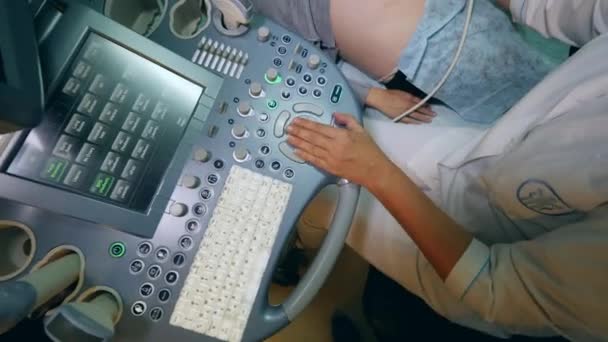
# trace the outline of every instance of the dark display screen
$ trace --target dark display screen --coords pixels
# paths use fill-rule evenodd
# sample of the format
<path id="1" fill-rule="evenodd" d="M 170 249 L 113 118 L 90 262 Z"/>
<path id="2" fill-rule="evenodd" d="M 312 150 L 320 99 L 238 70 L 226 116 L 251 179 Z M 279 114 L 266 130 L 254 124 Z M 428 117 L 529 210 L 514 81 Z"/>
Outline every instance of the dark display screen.
<path id="1" fill-rule="evenodd" d="M 94 33 L 89 33 L 85 42 L 47 103 L 45 116 L 42 124 L 30 132 L 23 146 L 9 167 L 8 173 L 138 211 L 147 210 L 161 182 L 185 131 L 204 88 L 117 44 Z"/>

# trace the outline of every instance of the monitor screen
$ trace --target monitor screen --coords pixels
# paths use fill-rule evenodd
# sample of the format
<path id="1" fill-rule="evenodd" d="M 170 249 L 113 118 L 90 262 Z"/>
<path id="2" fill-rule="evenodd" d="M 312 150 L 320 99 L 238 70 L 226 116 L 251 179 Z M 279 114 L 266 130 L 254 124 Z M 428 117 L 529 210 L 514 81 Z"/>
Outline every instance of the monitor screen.
<path id="1" fill-rule="evenodd" d="M 137 211 L 143 212 L 147 210 L 161 182 L 188 125 L 204 88 L 156 63 L 100 35 L 90 32 L 59 82 L 55 91 L 48 99 L 42 124 L 31 131 L 22 147 L 8 168 L 8 173 Z"/>

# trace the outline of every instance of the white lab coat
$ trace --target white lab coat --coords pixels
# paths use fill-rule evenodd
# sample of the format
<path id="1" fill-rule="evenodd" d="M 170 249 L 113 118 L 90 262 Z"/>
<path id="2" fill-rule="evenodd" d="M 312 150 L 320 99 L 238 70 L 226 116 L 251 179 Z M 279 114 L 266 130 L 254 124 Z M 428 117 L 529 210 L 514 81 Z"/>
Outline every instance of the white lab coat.
<path id="1" fill-rule="evenodd" d="M 533 27 L 542 33 L 574 45 L 585 45 L 582 50 L 544 80 L 489 130 L 459 129 L 447 133 L 450 138 L 430 142 L 425 149 L 441 159 L 423 172 L 403 152 L 417 147 L 402 144 L 404 132 L 413 127 L 368 121 L 367 127 L 390 157 L 419 183 L 439 206 L 476 237 L 444 283 L 409 237 L 377 200 L 364 191 L 348 243 L 372 264 L 423 299 L 437 311 L 454 322 L 499 336 L 518 334 L 541 336 L 561 335 L 576 341 L 608 341 L 608 0 L 511 0 L 511 9 L 515 20 Z M 323 210 L 329 202 L 320 198 L 303 217 L 302 224 L 321 226 Z"/>

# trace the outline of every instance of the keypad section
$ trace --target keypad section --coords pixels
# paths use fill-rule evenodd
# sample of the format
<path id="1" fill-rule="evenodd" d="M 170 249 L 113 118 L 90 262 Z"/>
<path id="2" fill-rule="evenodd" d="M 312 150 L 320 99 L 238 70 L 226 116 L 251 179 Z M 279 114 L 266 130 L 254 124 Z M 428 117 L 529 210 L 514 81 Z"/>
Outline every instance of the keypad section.
<path id="1" fill-rule="evenodd" d="M 137 211 L 147 210 L 171 160 L 202 94 L 204 88 L 187 80 L 151 61 L 92 32 L 87 39 L 80 53 L 76 56 L 57 91 L 51 95 L 48 109 L 42 124 L 31 132 L 8 169 L 8 173 L 47 184 Z"/>

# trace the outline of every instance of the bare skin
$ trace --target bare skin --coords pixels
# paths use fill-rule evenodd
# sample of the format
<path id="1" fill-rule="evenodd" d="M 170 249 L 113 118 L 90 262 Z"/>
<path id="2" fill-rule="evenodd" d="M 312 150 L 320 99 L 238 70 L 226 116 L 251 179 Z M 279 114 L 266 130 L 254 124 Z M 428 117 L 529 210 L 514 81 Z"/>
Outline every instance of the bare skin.
<path id="1" fill-rule="evenodd" d="M 414 241 L 441 278 L 445 280 L 468 247 L 474 236 L 465 230 L 440 209 L 383 153 L 364 129 L 352 116 L 345 114 L 335 114 L 335 121 L 346 128 L 337 128 L 297 118 L 288 128 L 289 143 L 296 148 L 296 155 L 315 166 L 367 188 L 390 212 Z"/>
<path id="2" fill-rule="evenodd" d="M 424 13 L 425 0 L 331 0 L 330 9 L 332 27 L 340 53 L 345 59 L 365 72 L 372 77 L 379 80 L 393 73 L 397 66 L 401 53 L 407 46 L 416 29 L 419 22 Z M 380 88 L 371 88 L 366 101 L 366 105 L 379 110 L 391 119 L 398 116 L 422 100 L 405 92 L 394 90 L 387 90 Z M 415 124 L 430 123 L 436 115 L 429 106 L 424 106 L 415 113 L 401 121 L 402 123 Z"/>

